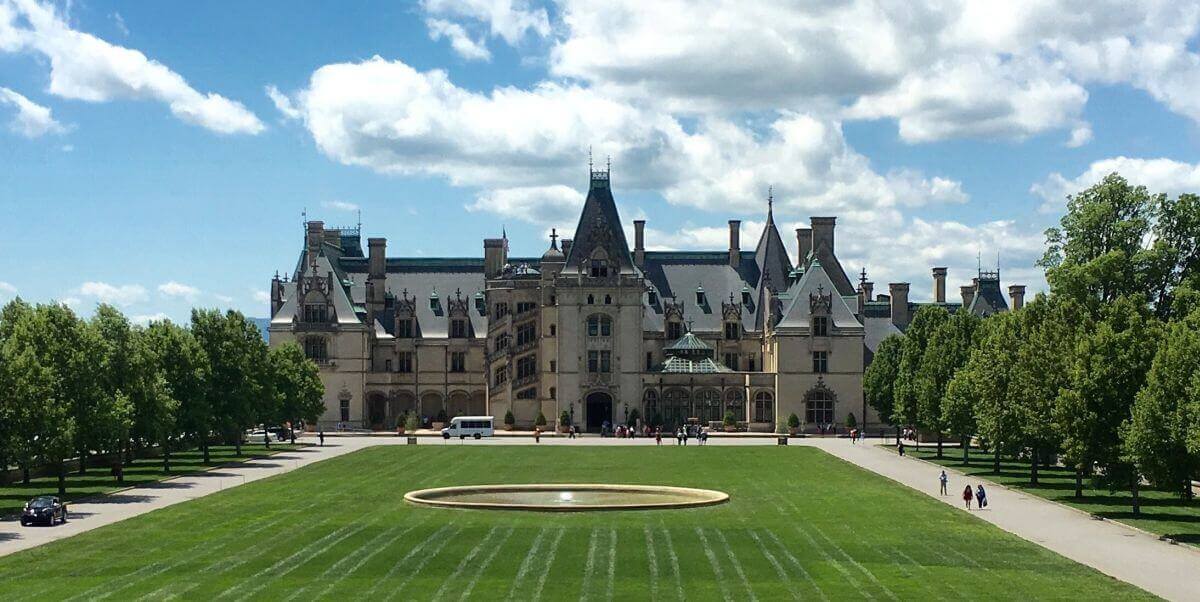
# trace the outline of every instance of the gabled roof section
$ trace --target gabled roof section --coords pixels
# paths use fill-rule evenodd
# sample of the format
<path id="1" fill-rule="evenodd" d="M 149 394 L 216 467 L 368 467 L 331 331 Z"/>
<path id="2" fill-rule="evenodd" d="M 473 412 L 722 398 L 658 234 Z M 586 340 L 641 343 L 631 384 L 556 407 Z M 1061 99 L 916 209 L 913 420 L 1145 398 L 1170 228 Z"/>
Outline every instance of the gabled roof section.
<path id="1" fill-rule="evenodd" d="M 828 297 L 830 305 L 830 314 L 834 327 L 840 329 L 862 328 L 862 324 L 857 319 L 854 311 L 847 303 L 844 297 L 838 294 L 833 281 L 819 260 L 813 260 L 802 277 L 788 292 L 790 300 L 784 312 L 784 316 L 776 328 L 799 328 L 807 331 L 811 322 L 812 308 L 812 295 Z"/>
<path id="2" fill-rule="evenodd" d="M 566 269 L 578 269 L 586 265 L 596 248 L 603 248 L 607 254 L 610 261 L 615 261 L 618 265 L 621 273 L 634 273 L 634 265 L 611 190 L 608 171 L 592 171 L 589 189 L 566 264 Z"/>
<path id="3" fill-rule="evenodd" d="M 1001 290 L 999 272 L 994 272 L 980 272 L 977 279 L 976 292 L 968 310 L 975 315 L 986 316 L 1001 312 L 1008 311 L 1008 305 Z"/>

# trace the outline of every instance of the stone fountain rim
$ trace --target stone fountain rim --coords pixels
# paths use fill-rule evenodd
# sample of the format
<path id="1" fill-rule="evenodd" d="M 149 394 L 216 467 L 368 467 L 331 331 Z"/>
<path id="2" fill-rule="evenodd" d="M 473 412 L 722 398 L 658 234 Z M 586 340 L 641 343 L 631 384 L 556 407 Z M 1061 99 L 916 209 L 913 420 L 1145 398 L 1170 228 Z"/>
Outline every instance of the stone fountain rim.
<path id="1" fill-rule="evenodd" d="M 496 484 L 456 486 L 432 488 L 411 491 L 405 494 L 404 500 L 415 505 L 450 508 L 560 512 L 668 509 L 694 508 L 715 505 L 727 502 L 731 496 L 725 492 L 706 489 L 658 485 L 568 483 L 536 483 L 532 484 Z M 668 492 L 678 494 L 687 499 L 669 502 L 605 504 L 527 504 L 492 502 L 467 502 L 436 499 L 441 495 L 494 492 L 553 491 L 559 490 L 657 493 Z"/>

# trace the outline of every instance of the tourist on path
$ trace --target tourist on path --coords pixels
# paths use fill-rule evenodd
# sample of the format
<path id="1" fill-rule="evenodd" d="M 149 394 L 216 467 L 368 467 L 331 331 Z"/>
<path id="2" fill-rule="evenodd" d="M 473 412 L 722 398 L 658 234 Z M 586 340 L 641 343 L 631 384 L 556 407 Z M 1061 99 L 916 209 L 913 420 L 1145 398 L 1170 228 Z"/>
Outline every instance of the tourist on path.
<path id="1" fill-rule="evenodd" d="M 901 442 L 898 442 L 898 450 L 899 456 L 903 457 L 905 454 L 905 447 L 903 441 L 899 441 Z"/>
<path id="2" fill-rule="evenodd" d="M 541 428 L 535 426 L 534 436 L 535 440 L 535 443 L 540 443 Z"/>
<path id="3" fill-rule="evenodd" d="M 686 429 L 682 429 L 682 441 L 684 446 L 686 446 L 688 442 L 689 437 L 689 433 L 687 429 L 685 428 Z"/>
<path id="4" fill-rule="evenodd" d="M 662 436 L 661 427 L 656 429 L 655 434 L 656 445 L 661 446 L 662 442 Z"/>
<path id="5" fill-rule="evenodd" d="M 319 445 L 323 447 L 325 438 L 324 434 L 323 429 L 319 431 Z"/>
<path id="6" fill-rule="evenodd" d="M 568 431 L 569 439 L 575 439 L 576 437 L 576 430 L 574 425 L 570 425 Z"/>
<path id="7" fill-rule="evenodd" d="M 942 470 L 939 478 L 940 482 L 940 495 L 948 495 L 947 486 L 948 488 L 948 477 L 945 471 Z"/>
<path id="8" fill-rule="evenodd" d="M 971 509 L 971 502 L 973 498 L 973 492 L 971 487 L 968 483 L 963 493 L 963 497 L 967 511 Z"/>
<path id="9" fill-rule="evenodd" d="M 982 484 L 978 484 L 976 493 L 977 505 L 978 509 L 982 509 L 987 506 L 987 502 L 986 493 L 984 489 Z"/>

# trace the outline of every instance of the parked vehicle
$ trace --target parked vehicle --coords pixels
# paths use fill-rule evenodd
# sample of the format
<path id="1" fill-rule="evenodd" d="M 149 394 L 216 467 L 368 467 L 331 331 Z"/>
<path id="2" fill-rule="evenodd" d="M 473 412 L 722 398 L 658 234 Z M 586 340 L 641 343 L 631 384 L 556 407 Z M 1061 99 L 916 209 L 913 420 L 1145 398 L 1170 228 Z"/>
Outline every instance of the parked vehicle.
<path id="1" fill-rule="evenodd" d="M 490 416 L 462 416 L 451 419 L 450 425 L 441 431 L 444 440 L 456 436 L 462 439 L 469 437 L 476 439 L 494 436 L 494 418 Z"/>
<path id="2" fill-rule="evenodd" d="M 61 502 L 57 497 L 49 496 L 38 496 L 27 502 L 23 510 L 20 521 L 22 526 L 27 526 L 33 524 L 43 524 L 51 526 L 57 523 L 65 523 L 68 519 L 68 513 L 66 504 Z"/>
<path id="3" fill-rule="evenodd" d="M 286 428 L 278 427 L 273 427 L 268 429 L 253 429 L 245 431 L 243 437 L 243 442 L 248 443 L 264 443 L 265 437 L 269 435 L 272 442 L 285 442 L 290 440 L 290 436 Z"/>

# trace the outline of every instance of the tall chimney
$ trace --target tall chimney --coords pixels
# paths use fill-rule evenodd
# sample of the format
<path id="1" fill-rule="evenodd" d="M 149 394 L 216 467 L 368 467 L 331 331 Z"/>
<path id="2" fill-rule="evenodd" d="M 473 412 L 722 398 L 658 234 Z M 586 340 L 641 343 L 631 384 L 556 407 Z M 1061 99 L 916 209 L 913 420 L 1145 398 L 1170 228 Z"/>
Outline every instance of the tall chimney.
<path id="1" fill-rule="evenodd" d="M 973 300 L 975 295 L 975 285 L 965 285 L 960 287 L 960 291 L 962 299 L 962 306 L 964 310 L 968 308 Z"/>
<path id="2" fill-rule="evenodd" d="M 891 319 L 893 324 L 899 327 L 907 326 L 911 319 L 908 306 L 909 283 L 889 283 Z"/>
<path id="3" fill-rule="evenodd" d="M 310 261 L 319 253 L 324 235 L 323 221 L 309 221 L 307 224 L 306 249 L 310 256 Z"/>
<path id="4" fill-rule="evenodd" d="M 283 302 L 282 284 L 277 271 L 271 282 L 270 301 L 270 315 L 272 319 L 282 306 Z"/>
<path id="5" fill-rule="evenodd" d="M 933 281 L 933 290 L 935 303 L 946 303 L 946 285 L 947 267 L 935 267 L 932 269 Z"/>
<path id="6" fill-rule="evenodd" d="M 368 276 L 373 279 L 386 277 L 386 238 L 368 238 Z"/>
<path id="7" fill-rule="evenodd" d="M 645 220 L 634 220 L 635 232 L 635 237 L 634 260 L 635 264 L 639 267 L 643 267 L 645 255 L 644 240 L 644 232 Z M 564 241 L 564 245 L 568 241 Z"/>
<path id="8" fill-rule="evenodd" d="M 502 238 L 490 238 L 484 240 L 484 246 L 485 278 L 494 278 L 500 274 L 507 261 L 506 252 L 507 254 L 506 241 Z"/>
<path id="9" fill-rule="evenodd" d="M 1023 306 L 1025 291 L 1025 285 L 1010 285 L 1008 289 L 1011 300 L 1011 310 L 1014 311 L 1021 309 Z"/>
<path id="10" fill-rule="evenodd" d="M 863 296 L 865 301 L 873 301 L 873 282 L 863 282 L 861 286 L 863 291 Z"/>
<path id="11" fill-rule="evenodd" d="M 834 254 L 835 250 L 834 239 L 834 232 L 836 221 L 836 217 L 811 217 L 810 222 L 812 229 L 812 249 L 816 250 L 825 246 L 829 254 Z"/>
<path id="12" fill-rule="evenodd" d="M 729 232 L 729 265 L 735 269 L 739 267 L 741 262 L 740 243 L 740 220 L 728 220 Z"/>
<path id="13" fill-rule="evenodd" d="M 799 255 L 798 262 L 798 266 L 806 266 L 806 259 L 811 252 L 813 247 L 813 232 L 811 228 L 797 228 L 796 231 L 798 246 L 798 251 Z"/>

